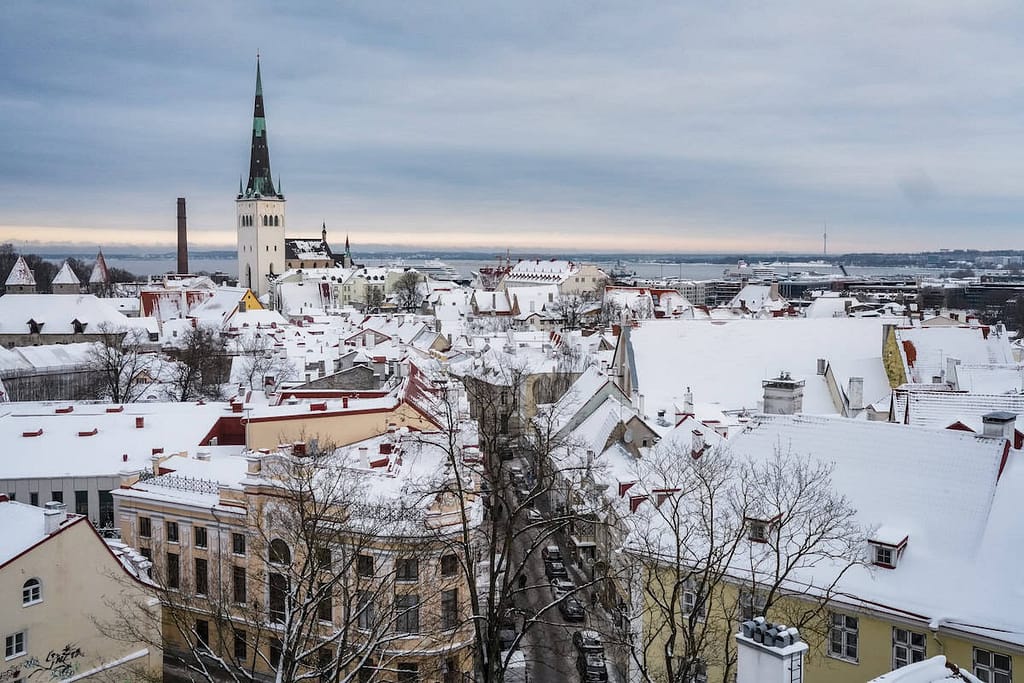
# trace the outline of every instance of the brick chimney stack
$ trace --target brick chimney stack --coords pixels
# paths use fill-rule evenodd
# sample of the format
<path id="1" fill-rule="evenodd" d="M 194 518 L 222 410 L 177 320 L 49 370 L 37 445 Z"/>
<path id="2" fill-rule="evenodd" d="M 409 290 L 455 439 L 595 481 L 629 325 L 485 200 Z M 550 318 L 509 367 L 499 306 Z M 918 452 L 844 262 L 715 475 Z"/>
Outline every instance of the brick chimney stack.
<path id="1" fill-rule="evenodd" d="M 187 235 L 186 222 L 186 201 L 184 197 L 179 197 L 177 200 L 177 273 L 181 274 L 185 274 L 189 272 L 188 263 Z"/>

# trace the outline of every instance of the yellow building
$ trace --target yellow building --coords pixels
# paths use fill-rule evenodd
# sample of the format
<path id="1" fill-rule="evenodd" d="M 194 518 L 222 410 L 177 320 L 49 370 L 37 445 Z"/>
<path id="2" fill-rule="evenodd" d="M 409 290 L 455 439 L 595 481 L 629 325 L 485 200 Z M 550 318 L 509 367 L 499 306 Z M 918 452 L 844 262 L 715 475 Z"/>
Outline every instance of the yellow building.
<path id="1" fill-rule="evenodd" d="M 139 680 L 144 676 L 156 681 L 162 678 L 162 650 L 149 642 L 120 640 L 103 626 L 114 622 L 124 613 L 160 615 L 160 603 L 154 603 L 144 577 L 148 564 L 119 545 L 114 550 L 100 537 L 85 516 L 68 515 L 63 504 L 50 503 L 46 509 L 15 502 L 0 494 L 0 633 L 4 638 L 4 660 L 0 674 L 2 681 L 47 680 Z M 145 639 L 159 642 L 159 637 Z"/>
<path id="2" fill-rule="evenodd" d="M 690 434 L 667 434 L 654 452 L 637 461 L 608 463 L 610 501 L 631 533 L 621 571 L 632 602 L 632 633 L 648 672 L 658 681 L 674 658 L 702 659 L 697 680 L 721 680 L 735 673 L 733 636 L 741 622 L 765 612 L 763 590 L 775 584 L 779 590 L 765 616 L 770 620 L 798 627 L 809 646 L 805 675 L 807 681 L 861 682 L 939 654 L 971 670 L 980 680 L 1009 682 L 1024 675 L 1024 606 L 1016 564 L 1024 534 L 1019 518 L 1024 492 L 1024 464 L 1012 446 L 1014 414 L 985 414 L 981 433 L 812 416 L 756 416 L 720 450 L 702 452 L 690 445 Z M 696 481 L 713 481 L 707 492 L 689 485 Z M 821 522 L 845 508 L 834 527 Z M 717 502 L 714 524 L 706 522 L 713 502 Z M 741 518 L 722 510 L 742 505 Z M 824 536 L 808 542 L 807 532 Z"/>

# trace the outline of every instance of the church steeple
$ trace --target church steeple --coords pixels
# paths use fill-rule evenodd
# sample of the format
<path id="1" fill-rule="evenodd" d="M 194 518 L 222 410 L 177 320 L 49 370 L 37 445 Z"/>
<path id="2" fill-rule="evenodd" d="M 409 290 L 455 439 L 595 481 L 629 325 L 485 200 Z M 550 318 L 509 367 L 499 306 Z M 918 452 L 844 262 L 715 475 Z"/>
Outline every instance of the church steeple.
<path id="1" fill-rule="evenodd" d="M 255 94 L 249 179 L 244 193 L 246 197 L 260 196 L 265 197 L 276 197 L 280 196 L 274 185 L 271 173 L 263 97 L 259 57 L 257 56 L 256 90 Z"/>

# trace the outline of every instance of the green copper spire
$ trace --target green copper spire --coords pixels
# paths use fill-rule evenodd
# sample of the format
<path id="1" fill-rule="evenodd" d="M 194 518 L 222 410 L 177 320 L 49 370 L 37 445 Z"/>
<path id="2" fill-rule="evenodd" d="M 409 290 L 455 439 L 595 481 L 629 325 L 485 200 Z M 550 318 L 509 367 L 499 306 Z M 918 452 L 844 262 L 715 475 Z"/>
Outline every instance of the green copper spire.
<path id="1" fill-rule="evenodd" d="M 244 196 L 280 197 L 279 193 L 275 189 L 271 174 L 262 88 L 261 70 L 259 56 L 257 56 L 256 94 L 254 104 L 252 138 L 249 179 L 244 191 Z"/>

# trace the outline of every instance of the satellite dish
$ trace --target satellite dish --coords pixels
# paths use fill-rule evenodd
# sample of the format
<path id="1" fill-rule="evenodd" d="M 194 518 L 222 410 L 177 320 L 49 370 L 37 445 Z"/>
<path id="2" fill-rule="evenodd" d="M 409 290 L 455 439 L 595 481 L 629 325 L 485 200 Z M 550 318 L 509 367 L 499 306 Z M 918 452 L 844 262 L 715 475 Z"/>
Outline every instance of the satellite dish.
<path id="1" fill-rule="evenodd" d="M 623 439 L 627 444 L 632 443 L 634 437 L 631 429 L 626 429 L 623 436 Z"/>

